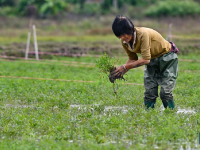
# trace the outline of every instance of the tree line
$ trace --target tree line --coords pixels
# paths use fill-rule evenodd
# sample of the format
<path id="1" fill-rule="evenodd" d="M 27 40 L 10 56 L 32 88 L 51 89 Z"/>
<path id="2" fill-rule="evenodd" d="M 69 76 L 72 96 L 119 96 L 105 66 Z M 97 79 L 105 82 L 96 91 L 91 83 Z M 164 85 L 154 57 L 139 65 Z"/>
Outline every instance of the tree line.
<path id="1" fill-rule="evenodd" d="M 196 15 L 200 15 L 200 0 L 161 0 L 163 1 L 157 0 L 99 0 L 99 2 L 94 2 L 86 0 L 0 0 L 0 16 L 18 16 L 47 17 L 62 16 L 68 13 L 72 13 L 80 15 L 100 15 L 105 14 L 125 12 L 130 13 L 130 16 L 136 17 L 139 16 L 155 17 L 166 16 L 175 16 Z"/>

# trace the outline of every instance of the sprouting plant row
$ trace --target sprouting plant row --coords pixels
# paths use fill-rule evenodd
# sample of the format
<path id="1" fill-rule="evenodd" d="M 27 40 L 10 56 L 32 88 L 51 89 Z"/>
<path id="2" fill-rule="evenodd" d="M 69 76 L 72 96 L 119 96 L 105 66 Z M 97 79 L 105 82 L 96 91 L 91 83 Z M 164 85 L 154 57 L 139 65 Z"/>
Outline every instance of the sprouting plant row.
<path id="1" fill-rule="evenodd" d="M 71 61 L 65 61 L 53 60 L 43 59 L 39 61 L 47 61 L 60 62 L 73 63 L 88 64 L 94 65 L 94 63 L 79 62 Z M 8 56 L 4 56 L 0 55 L 0 58 L 9 59 L 13 59 L 26 60 L 26 59 L 22 57 Z M 186 62 L 200 62 L 200 60 L 185 59 L 179 59 L 179 61 Z M 99 57 L 102 55 L 85 55 L 88 57 Z M 28 60 L 36 60 L 33 58 L 28 58 Z M 126 57 L 115 57 L 118 58 L 128 58 Z M 86 56 L 81 56 L 84 57 Z"/>
<path id="2" fill-rule="evenodd" d="M 68 66 L 81 67 L 94 67 L 94 65 L 85 65 L 82 63 L 77 62 L 77 64 L 73 64 L 76 62 L 72 62 L 72 64 L 64 63 L 66 64 L 55 64 L 57 65 Z M 40 62 L 32 61 L 21 61 L 19 62 L 27 63 L 40 64 L 49 64 L 49 65 L 52 63 L 48 63 L 39 61 Z M 9 60 L 0 60 L 1 61 L 11 61 Z"/>
<path id="3" fill-rule="evenodd" d="M 80 82 L 91 83 L 95 83 L 95 81 L 91 81 L 77 80 L 73 80 L 59 79 L 44 78 L 38 78 L 28 77 L 24 77 L 10 76 L 0 76 L 0 78 L 7 78 L 22 79 L 37 80 L 48 80 L 57 81 L 72 82 Z M 123 84 L 130 85 L 142 85 L 144 84 L 132 83 L 125 83 Z"/>
<path id="4" fill-rule="evenodd" d="M 52 62 L 61 62 L 66 64 L 53 64 L 55 65 L 70 66 L 76 67 L 91 68 L 95 67 L 95 63 L 78 62 L 74 61 L 65 61 L 49 60 L 45 60 L 35 61 L 26 60 L 22 61 L 17 61 L 19 62 L 26 63 L 39 64 L 43 64 L 52 65 L 52 63 L 47 63 L 51 61 Z M 193 70 L 178 70 L 182 72 L 193 73 L 200 73 L 200 71 L 196 70 L 195 71 Z M 0 60 L 1 61 L 8 61 L 13 62 L 13 60 L 1 59 Z M 144 67 L 140 67 L 136 69 L 143 70 L 144 70 Z M 189 61 L 184 61 L 187 62 L 192 62 L 188 60 Z M 118 66 L 120 65 L 115 65 Z"/>

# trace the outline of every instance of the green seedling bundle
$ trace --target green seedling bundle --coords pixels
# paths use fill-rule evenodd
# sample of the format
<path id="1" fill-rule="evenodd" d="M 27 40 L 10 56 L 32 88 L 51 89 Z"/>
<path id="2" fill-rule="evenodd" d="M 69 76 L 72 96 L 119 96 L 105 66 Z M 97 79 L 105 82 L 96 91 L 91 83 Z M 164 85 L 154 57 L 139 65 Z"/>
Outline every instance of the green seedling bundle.
<path id="1" fill-rule="evenodd" d="M 98 67 L 99 68 L 101 72 L 105 73 L 109 78 L 110 82 L 113 83 L 113 89 L 115 94 L 117 94 L 118 85 L 116 85 L 116 81 L 117 79 L 120 80 L 124 79 L 123 80 L 125 81 L 124 77 L 120 75 L 121 76 L 115 76 L 116 65 L 117 61 L 114 61 L 114 58 L 109 57 L 105 52 L 104 55 L 99 58 L 101 59 L 96 60 L 96 67 Z"/>

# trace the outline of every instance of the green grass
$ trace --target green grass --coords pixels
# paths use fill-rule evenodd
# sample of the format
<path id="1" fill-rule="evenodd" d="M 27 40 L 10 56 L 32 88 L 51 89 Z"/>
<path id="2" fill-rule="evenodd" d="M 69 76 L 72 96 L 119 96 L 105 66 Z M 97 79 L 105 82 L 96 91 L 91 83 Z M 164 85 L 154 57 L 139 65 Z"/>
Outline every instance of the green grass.
<path id="1" fill-rule="evenodd" d="M 7 149 L 92 149 L 154 149 L 180 149 L 181 145 L 186 148 L 189 144 L 191 148 L 200 149 L 199 145 L 196 146 L 200 129 L 200 114 L 199 116 L 200 102 L 199 98 L 200 89 L 199 72 L 195 72 L 200 70 L 199 62 L 179 62 L 179 74 L 176 88 L 174 91 L 175 104 L 177 109 L 173 111 L 168 110 L 162 111 L 162 101 L 158 98 L 156 106 L 154 110 L 145 111 L 143 104 L 143 97 L 144 87 L 141 85 L 127 85 L 122 81 L 118 82 L 119 86 L 117 97 L 113 92 L 112 85 L 106 76 L 100 78 L 99 70 L 92 66 L 87 68 L 82 66 L 77 67 L 68 65 L 75 61 L 94 64 L 96 58 L 90 57 L 83 57 L 79 58 L 60 58 L 60 61 L 51 62 L 47 61 L 41 61 L 38 63 L 34 61 L 25 62 L 21 60 L 11 61 L 1 61 L 0 70 L 0 76 L 31 77 L 37 78 L 58 79 L 72 80 L 95 81 L 92 83 L 88 83 L 46 80 L 26 79 L 0 78 L 0 115 L 1 119 L 0 124 L 0 149 Z M 143 68 L 137 68 L 129 71 L 125 77 L 128 81 L 124 82 L 143 84 Z M 178 109 L 194 109 L 196 113 L 177 113 Z M 125 63 L 125 58 L 121 58 L 121 64 Z M 183 70 L 189 70 L 194 72 L 187 72 Z M 64 60 L 70 62 L 60 62 Z"/>
<path id="2" fill-rule="evenodd" d="M 50 36 L 51 35 L 45 36 L 38 36 L 37 38 L 38 42 L 77 42 L 81 43 L 86 42 L 101 42 L 107 40 L 107 42 L 113 42 L 120 41 L 112 34 L 110 35 L 82 35 L 76 36 L 78 35 L 62 36 L 58 36 L 54 35 Z M 25 35 L 21 36 L 4 36 L 0 37 L 0 44 L 5 44 L 16 43 L 14 42 L 19 43 L 21 42 L 26 43 L 27 39 L 27 36 L 23 36 Z M 33 42 L 32 40 L 31 42 Z"/>

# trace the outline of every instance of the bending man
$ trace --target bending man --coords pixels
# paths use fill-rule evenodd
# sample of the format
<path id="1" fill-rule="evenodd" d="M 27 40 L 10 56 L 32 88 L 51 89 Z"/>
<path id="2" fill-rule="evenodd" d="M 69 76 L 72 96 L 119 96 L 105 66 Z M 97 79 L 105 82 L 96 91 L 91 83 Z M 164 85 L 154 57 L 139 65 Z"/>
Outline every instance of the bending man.
<path id="1" fill-rule="evenodd" d="M 112 25 L 112 29 L 114 33 L 117 37 L 121 39 L 121 43 L 124 49 L 128 56 L 127 63 L 117 68 L 114 75 L 122 75 L 132 68 L 136 68 L 140 66 L 145 65 L 144 81 L 145 88 L 144 97 L 144 103 L 147 109 L 150 108 L 154 108 L 154 104 L 156 103 L 156 99 L 158 96 L 158 86 L 161 85 L 160 97 L 165 108 L 169 107 L 170 109 L 174 109 L 175 106 L 172 92 L 174 89 L 176 84 L 178 73 L 178 59 L 177 54 L 178 50 L 174 44 L 174 43 L 166 41 L 158 32 L 152 29 L 144 27 L 134 27 L 134 25 L 129 18 L 122 16 L 118 15 L 114 20 Z M 139 60 L 137 53 L 141 53 L 141 57 Z"/>

